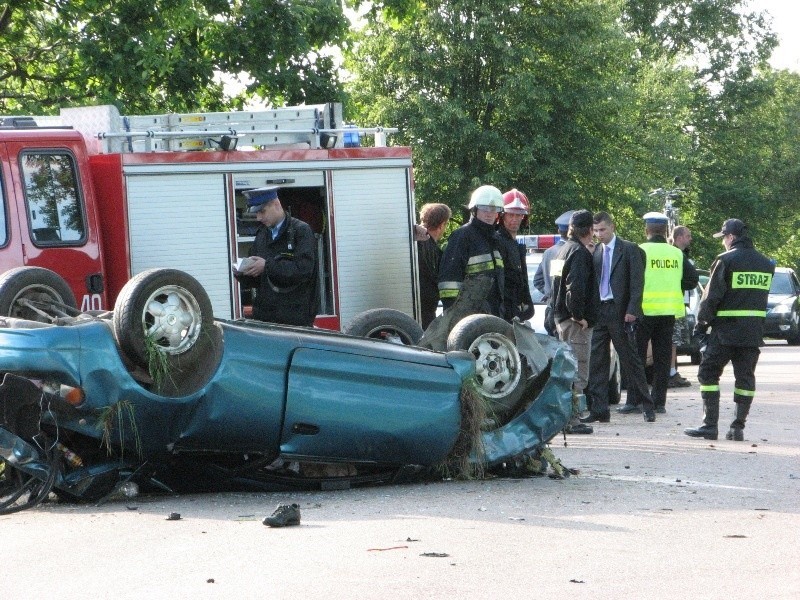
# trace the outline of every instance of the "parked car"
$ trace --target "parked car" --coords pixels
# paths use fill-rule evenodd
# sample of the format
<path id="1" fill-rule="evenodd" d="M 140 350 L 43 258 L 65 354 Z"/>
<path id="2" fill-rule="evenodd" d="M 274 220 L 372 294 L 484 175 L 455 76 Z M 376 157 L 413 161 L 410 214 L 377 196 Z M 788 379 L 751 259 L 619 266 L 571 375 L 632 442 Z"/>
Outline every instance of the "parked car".
<path id="1" fill-rule="evenodd" d="M 688 292 L 688 305 L 686 309 L 686 325 L 681 343 L 676 346 L 678 356 L 686 355 L 690 357 L 690 361 L 692 365 L 699 365 L 702 358 L 700 347 L 696 338 L 693 339 L 692 333 L 697 321 L 697 313 L 699 309 L 699 304 L 703 294 L 705 284 L 708 280 L 708 271 L 698 270 L 700 277 L 700 281 L 696 287 Z"/>
<path id="2" fill-rule="evenodd" d="M 534 305 L 534 316 L 528 321 L 536 333 L 547 335 L 544 325 L 544 318 L 546 306 L 541 292 L 535 288 L 533 281 L 537 270 L 542 259 L 543 252 L 529 251 L 526 256 L 526 262 L 530 289 Z M 609 404 L 619 404 L 623 387 L 619 358 L 612 344 L 611 349 L 611 363 L 609 377 Z"/>
<path id="3" fill-rule="evenodd" d="M 565 426 L 571 411 L 571 385 L 576 363 L 564 345 L 547 338 L 525 338 L 524 361 L 511 340 L 514 332 L 489 330 L 483 315 L 472 315 L 459 324 L 458 340 L 447 339 L 452 351 L 437 352 L 399 343 L 312 328 L 284 326 L 244 320 L 213 320 L 209 297 L 194 277 L 174 269 L 155 269 L 140 273 L 123 287 L 113 312 L 89 312 L 70 317 L 50 316 L 50 323 L 0 316 L 0 515 L 36 505 L 53 492 L 67 500 L 98 500 L 129 483 L 156 490 L 191 491 L 230 489 L 345 488 L 351 485 L 392 481 L 462 461 L 489 468 L 537 451 Z M 511 379 L 496 377 L 501 359 L 504 367 L 517 369 Z M 45 321 L 47 303 L 27 302 Z M 17 282 L 0 281 L 0 296 Z M 389 324 L 392 315 L 383 313 L 381 322 Z"/>
<path id="4" fill-rule="evenodd" d="M 794 270 L 786 267 L 777 267 L 774 274 L 769 292 L 765 325 L 765 337 L 787 340 L 790 345 L 800 345 L 800 282 Z"/>

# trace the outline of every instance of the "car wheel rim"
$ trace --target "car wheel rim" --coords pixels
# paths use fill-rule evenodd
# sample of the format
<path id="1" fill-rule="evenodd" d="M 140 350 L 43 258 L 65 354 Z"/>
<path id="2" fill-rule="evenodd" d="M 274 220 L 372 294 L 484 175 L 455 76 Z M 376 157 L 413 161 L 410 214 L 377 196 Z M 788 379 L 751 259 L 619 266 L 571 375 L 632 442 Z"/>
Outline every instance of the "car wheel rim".
<path id="1" fill-rule="evenodd" d="M 504 336 L 493 333 L 488 333 L 480 336 L 470 345 L 469 350 L 475 358 L 476 364 L 476 370 L 475 379 L 484 394 L 493 399 L 505 397 L 516 387 L 521 375 L 521 363 L 519 354 L 511 341 Z"/>
<path id="2" fill-rule="evenodd" d="M 179 354 L 190 349 L 198 339 L 201 329 L 201 311 L 198 303 L 192 294 L 183 288 L 176 286 L 168 286 L 157 289 L 147 300 L 142 317 L 142 322 L 147 337 L 163 352 L 170 354 Z"/>
<path id="3" fill-rule="evenodd" d="M 33 285 L 23 288 L 14 298 L 10 307 L 10 317 L 32 320 L 41 320 L 42 316 L 35 308 L 45 312 L 49 305 L 56 304 L 63 304 L 63 298 L 53 289 L 47 286 L 39 285 Z"/>

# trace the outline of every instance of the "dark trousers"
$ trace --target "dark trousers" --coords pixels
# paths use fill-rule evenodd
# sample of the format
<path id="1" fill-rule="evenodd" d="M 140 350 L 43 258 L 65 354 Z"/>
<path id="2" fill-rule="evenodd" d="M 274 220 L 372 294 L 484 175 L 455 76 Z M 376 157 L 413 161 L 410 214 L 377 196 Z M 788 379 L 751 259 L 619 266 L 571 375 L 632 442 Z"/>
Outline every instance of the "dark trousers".
<path id="1" fill-rule="evenodd" d="M 670 367 L 671 367 L 672 337 L 674 326 L 675 316 L 645 316 L 639 324 L 636 334 L 636 339 L 639 357 L 644 365 L 646 361 L 648 344 L 652 344 L 653 372 L 653 377 L 651 394 L 652 400 L 656 408 L 661 408 L 665 406 Z M 637 392 L 633 403 L 638 405 L 642 400 Z M 628 403 L 632 402 L 631 394 L 629 392 Z"/>
<path id="2" fill-rule="evenodd" d="M 722 345 L 712 331 L 698 371 L 698 380 L 701 386 L 711 386 L 718 385 L 720 377 L 726 365 L 731 362 L 733 367 L 735 380 L 735 392 L 743 392 L 738 395 L 751 396 L 755 391 L 755 371 L 760 355 L 760 349 L 756 347 L 746 347 Z"/>
<path id="3" fill-rule="evenodd" d="M 622 372 L 622 378 L 626 383 L 630 397 L 632 390 L 636 390 L 637 395 L 645 404 L 645 408 L 652 408 L 652 402 L 646 380 L 644 366 L 633 340 L 624 329 L 624 322 L 620 319 L 617 307 L 613 302 L 601 303 L 597 321 L 592 333 L 588 393 L 588 397 L 592 413 L 600 415 L 609 412 L 608 398 L 609 394 L 610 360 L 610 346 L 612 342 L 618 355 Z"/>

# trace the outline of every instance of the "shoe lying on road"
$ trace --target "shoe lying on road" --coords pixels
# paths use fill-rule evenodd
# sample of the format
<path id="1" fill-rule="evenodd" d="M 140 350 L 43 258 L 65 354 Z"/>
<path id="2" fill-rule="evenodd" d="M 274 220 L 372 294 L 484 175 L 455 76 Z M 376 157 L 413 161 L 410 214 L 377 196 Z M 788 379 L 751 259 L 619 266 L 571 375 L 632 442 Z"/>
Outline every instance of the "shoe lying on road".
<path id="1" fill-rule="evenodd" d="M 263 520 L 263 524 L 272 527 L 281 527 L 301 524 L 300 523 L 300 509 L 298 504 L 292 504 L 288 505 L 279 505 L 272 514 Z"/>
<path id="2" fill-rule="evenodd" d="M 668 384 L 667 388 L 687 387 L 691 386 L 691 382 L 676 372 L 675 374 L 669 377 Z"/>

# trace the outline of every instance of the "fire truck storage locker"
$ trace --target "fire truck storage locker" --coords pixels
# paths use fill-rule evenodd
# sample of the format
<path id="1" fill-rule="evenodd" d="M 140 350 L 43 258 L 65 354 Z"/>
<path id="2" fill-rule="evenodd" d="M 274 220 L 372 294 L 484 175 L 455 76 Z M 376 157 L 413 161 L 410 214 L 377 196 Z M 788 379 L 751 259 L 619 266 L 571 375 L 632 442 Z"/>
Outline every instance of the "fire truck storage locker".
<path id="1" fill-rule="evenodd" d="M 418 314 L 416 247 L 413 241 L 414 212 L 410 176 L 410 157 L 369 160 L 309 160 L 212 164 L 171 164 L 136 161 L 131 154 L 123 156 L 131 276 L 153 267 L 169 267 L 188 271 L 207 289 L 218 318 L 235 318 L 243 315 L 237 283 L 231 274 L 231 262 L 248 252 L 254 230 L 238 231 L 247 220 L 242 190 L 274 184 L 283 188 L 282 200 L 301 209 L 305 200 L 319 198 L 314 208 L 324 214 L 299 210 L 294 215 L 308 221 L 319 235 L 320 267 L 323 279 L 319 325 L 339 329 L 361 311 L 373 308 L 393 308 L 417 318 Z"/>

